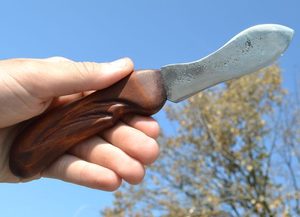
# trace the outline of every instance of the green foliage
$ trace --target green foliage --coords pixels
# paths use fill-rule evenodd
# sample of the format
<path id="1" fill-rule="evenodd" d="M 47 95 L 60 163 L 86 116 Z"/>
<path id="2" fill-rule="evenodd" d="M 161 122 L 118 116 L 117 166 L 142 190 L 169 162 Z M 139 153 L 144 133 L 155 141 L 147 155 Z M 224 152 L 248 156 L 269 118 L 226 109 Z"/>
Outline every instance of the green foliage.
<path id="1" fill-rule="evenodd" d="M 160 139 L 161 149 L 161 157 L 154 165 L 149 168 L 148 177 L 143 184 L 134 187 L 126 185 L 119 191 L 115 193 L 114 206 L 103 211 L 103 216 L 173 216 L 273 216 L 292 216 L 300 213 L 298 186 L 300 181 L 298 171 L 300 160 L 300 152 L 297 147 L 299 143 L 299 116 L 292 102 L 286 100 L 286 93 L 281 86 L 281 75 L 279 67 L 275 65 L 252 74 L 226 83 L 202 92 L 192 97 L 182 104 L 168 106 L 166 110 L 168 117 L 174 125 L 179 127 L 173 135 L 162 135 Z"/>

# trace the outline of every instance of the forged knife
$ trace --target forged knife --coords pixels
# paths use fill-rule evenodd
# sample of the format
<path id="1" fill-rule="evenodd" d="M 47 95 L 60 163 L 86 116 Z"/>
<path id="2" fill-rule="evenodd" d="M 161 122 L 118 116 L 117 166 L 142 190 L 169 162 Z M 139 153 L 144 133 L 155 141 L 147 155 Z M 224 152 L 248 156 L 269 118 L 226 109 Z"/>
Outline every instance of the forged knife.
<path id="1" fill-rule="evenodd" d="M 97 91 L 86 97 L 62 107 L 52 110 L 30 121 L 14 141 L 10 151 L 10 169 L 16 176 L 27 178 L 37 174 L 76 144 L 112 126 L 121 118 L 130 113 L 146 115 L 151 115 L 159 111 L 165 103 L 167 99 L 173 102 L 178 102 L 202 90 L 221 82 L 235 78 L 257 70 L 270 64 L 278 58 L 287 48 L 293 36 L 293 30 L 285 26 L 273 24 L 266 24 L 252 27 L 245 30 L 234 37 L 222 47 L 213 53 L 195 62 L 167 65 L 158 70 L 144 70 L 136 71 L 112 86 L 103 90 Z"/>

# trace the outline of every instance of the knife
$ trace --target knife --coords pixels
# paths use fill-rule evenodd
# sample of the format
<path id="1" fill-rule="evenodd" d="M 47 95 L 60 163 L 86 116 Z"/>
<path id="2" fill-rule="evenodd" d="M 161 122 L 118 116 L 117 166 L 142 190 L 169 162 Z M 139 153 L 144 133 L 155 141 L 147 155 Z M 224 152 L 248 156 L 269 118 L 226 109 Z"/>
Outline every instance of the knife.
<path id="1" fill-rule="evenodd" d="M 120 119 L 129 114 L 151 115 L 159 111 L 168 99 L 173 102 L 179 102 L 200 91 L 221 82 L 236 78 L 255 71 L 272 63 L 286 50 L 293 36 L 293 30 L 285 26 L 274 24 L 265 24 L 251 27 L 239 33 L 218 50 L 203 58 L 193 62 L 167 65 L 158 70 L 143 70 L 135 71 L 109 88 L 97 91 L 86 97 L 59 108 L 50 111 L 30 121 L 16 138 L 10 150 L 9 165 L 12 172 L 19 177 L 27 178 L 38 174 L 72 147 L 82 141 L 111 127 Z"/>

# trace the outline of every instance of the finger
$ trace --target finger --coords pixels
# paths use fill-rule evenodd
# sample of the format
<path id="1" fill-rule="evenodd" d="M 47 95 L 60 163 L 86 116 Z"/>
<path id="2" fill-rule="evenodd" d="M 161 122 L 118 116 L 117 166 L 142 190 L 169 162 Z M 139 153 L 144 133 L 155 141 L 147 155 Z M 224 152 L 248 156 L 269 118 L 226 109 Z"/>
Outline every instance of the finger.
<path id="1" fill-rule="evenodd" d="M 57 107 L 70 103 L 79 99 L 83 97 L 84 93 L 82 92 L 78 93 L 64 96 L 61 96 L 53 99 L 50 105 L 48 106 L 47 111 L 52 109 L 56 107 Z"/>
<path id="2" fill-rule="evenodd" d="M 108 143 L 100 137 L 96 136 L 84 142 L 77 145 L 69 151 L 70 153 L 86 161 L 96 164 L 100 165 L 113 171 L 119 175 L 124 180 L 131 184 L 137 184 L 142 181 L 145 174 L 144 166 L 140 162 L 133 158 L 128 155 L 120 149 Z"/>
<path id="3" fill-rule="evenodd" d="M 133 62 L 128 58 L 124 58 L 113 62 L 107 63 L 83 62 L 76 62 L 64 60 L 61 61 L 53 60 L 25 59 L 19 59 L 11 60 L 14 64 L 15 70 L 10 69 L 12 77 L 25 88 L 27 92 L 36 97 L 43 99 L 72 94 L 85 91 L 102 89 L 111 85 L 124 77 L 133 71 Z"/>
<path id="4" fill-rule="evenodd" d="M 93 90 L 91 91 L 85 91 L 73 94 L 62 96 L 60 96 L 56 98 L 55 99 L 51 105 L 52 106 L 54 107 L 59 106 L 70 103 L 88 95 L 96 91 Z M 42 60 L 50 62 L 60 63 L 63 62 L 73 62 L 73 61 L 64 57 L 56 56 L 52 57 L 51 57 L 43 59 Z"/>
<path id="5" fill-rule="evenodd" d="M 158 156 L 159 152 L 159 147 L 156 141 L 139 130 L 129 126 L 123 123 L 120 123 L 113 127 L 107 130 L 102 133 L 103 138 L 110 143 L 119 148 L 123 151 L 127 153 L 127 154 L 141 162 L 142 164 L 146 165 L 150 164 L 156 160 Z"/>
<path id="6" fill-rule="evenodd" d="M 84 186 L 91 188 L 108 191 L 114 191 L 119 187 L 121 183 L 121 179 L 116 173 L 111 170 L 95 164 L 87 162 L 76 157 L 71 155 L 65 155 L 61 157 L 42 173 L 42 176 L 50 178 L 60 179 L 61 180 Z"/>
<path id="7" fill-rule="evenodd" d="M 82 92 L 74 94 L 63 96 L 58 97 L 53 100 L 47 109 L 48 110 L 50 110 L 56 107 L 68 104 L 74 101 L 76 101 L 96 91 L 84 91 L 86 92 Z"/>
<path id="8" fill-rule="evenodd" d="M 122 119 L 127 124 L 141 131 L 150 137 L 154 138 L 152 139 L 157 139 L 159 135 L 160 131 L 160 128 L 157 122 L 151 117 L 135 115 L 128 115 Z"/>

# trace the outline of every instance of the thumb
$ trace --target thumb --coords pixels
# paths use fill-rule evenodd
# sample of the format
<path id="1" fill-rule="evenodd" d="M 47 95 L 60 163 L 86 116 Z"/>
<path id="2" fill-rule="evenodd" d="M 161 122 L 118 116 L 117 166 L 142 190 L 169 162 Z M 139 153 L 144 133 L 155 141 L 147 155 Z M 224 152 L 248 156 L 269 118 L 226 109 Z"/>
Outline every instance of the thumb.
<path id="1" fill-rule="evenodd" d="M 21 61 L 25 65 L 19 64 L 23 67 L 22 72 L 14 76 L 18 78 L 18 81 L 31 95 L 40 99 L 46 99 L 91 90 L 99 90 L 108 87 L 129 74 L 133 71 L 133 62 L 128 58 L 123 58 L 112 62 L 106 63 L 84 62 L 76 62 L 63 58 L 58 58 L 58 57 L 41 60 L 34 59 Z M 23 72 L 25 68 L 27 72 Z M 16 70 L 17 73 L 20 70 Z"/>
<path id="2" fill-rule="evenodd" d="M 129 74 L 133 71 L 133 64 L 131 60 L 127 58 L 108 63 L 80 62 L 76 62 L 63 58 L 57 58 L 42 59 L 13 59 L 0 61 L 0 104 L 5 106 L 0 106 L 0 127 L 9 126 L 37 115 L 44 111 L 49 105 L 54 97 L 62 96 L 90 90 L 96 90 L 106 88 Z"/>

